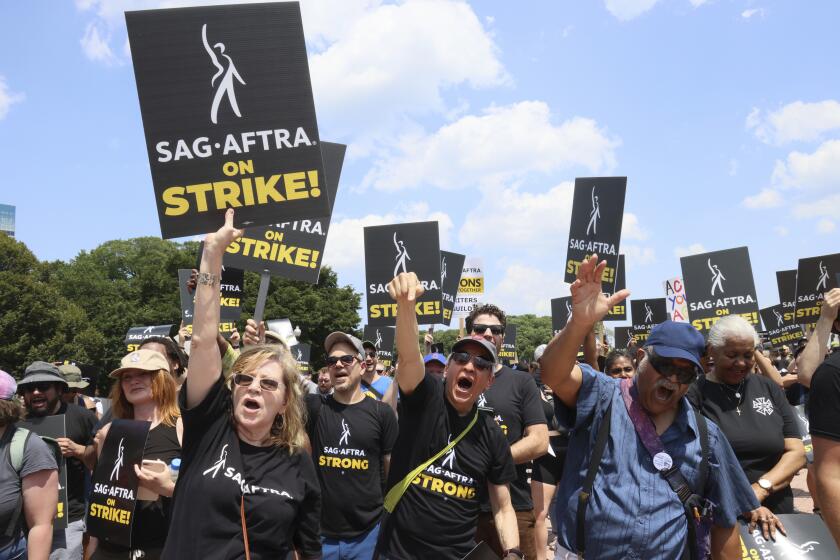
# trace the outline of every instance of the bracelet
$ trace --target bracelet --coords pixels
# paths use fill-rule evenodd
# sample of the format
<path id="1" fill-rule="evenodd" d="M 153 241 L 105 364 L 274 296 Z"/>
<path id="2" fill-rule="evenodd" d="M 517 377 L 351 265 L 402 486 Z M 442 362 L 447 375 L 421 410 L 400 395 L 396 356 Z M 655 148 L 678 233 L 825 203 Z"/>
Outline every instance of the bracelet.
<path id="1" fill-rule="evenodd" d="M 205 272 L 199 272 L 197 279 L 197 283 L 201 285 L 215 286 L 219 280 L 218 276 L 214 274 Z"/>

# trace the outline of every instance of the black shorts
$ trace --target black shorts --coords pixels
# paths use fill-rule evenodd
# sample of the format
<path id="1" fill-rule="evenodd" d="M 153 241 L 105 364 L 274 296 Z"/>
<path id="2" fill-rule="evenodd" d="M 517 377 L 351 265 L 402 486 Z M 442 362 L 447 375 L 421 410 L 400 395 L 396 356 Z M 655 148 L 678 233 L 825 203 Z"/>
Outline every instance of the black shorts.
<path id="1" fill-rule="evenodd" d="M 554 485 L 558 484 L 562 476 L 563 469 L 568 442 L 568 438 L 561 436 L 555 436 L 550 438 L 550 445 L 555 453 L 556 457 L 550 454 L 546 454 L 533 461 L 533 467 L 532 480 L 545 484 Z"/>

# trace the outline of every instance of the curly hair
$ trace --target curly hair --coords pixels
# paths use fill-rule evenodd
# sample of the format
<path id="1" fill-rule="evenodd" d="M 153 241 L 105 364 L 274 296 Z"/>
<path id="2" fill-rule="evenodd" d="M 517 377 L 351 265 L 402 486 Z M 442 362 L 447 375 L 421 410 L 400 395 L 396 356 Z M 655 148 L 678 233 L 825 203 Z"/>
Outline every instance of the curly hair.
<path id="1" fill-rule="evenodd" d="M 231 389 L 233 376 L 237 373 L 250 373 L 268 361 L 274 361 L 279 364 L 283 373 L 282 379 L 286 392 L 287 402 L 285 412 L 277 416 L 271 428 L 270 439 L 273 445 L 287 448 L 290 454 L 304 449 L 306 440 L 305 425 L 305 409 L 300 385 L 298 364 L 292 357 L 287 346 L 282 342 L 278 344 L 270 344 L 251 346 L 242 352 L 233 364 L 228 382 Z M 231 406 L 231 419 L 235 422 Z"/>
<path id="2" fill-rule="evenodd" d="M 497 318 L 504 330 L 506 327 L 506 315 L 504 311 L 498 307 L 492 304 L 481 304 L 473 309 L 465 321 L 467 332 L 471 332 L 472 330 L 475 319 L 481 315 L 491 315 Z"/>
<path id="3" fill-rule="evenodd" d="M 21 404 L 15 397 L 10 400 L 0 400 L 0 427 L 10 425 L 20 420 L 23 414 L 23 410 Z"/>

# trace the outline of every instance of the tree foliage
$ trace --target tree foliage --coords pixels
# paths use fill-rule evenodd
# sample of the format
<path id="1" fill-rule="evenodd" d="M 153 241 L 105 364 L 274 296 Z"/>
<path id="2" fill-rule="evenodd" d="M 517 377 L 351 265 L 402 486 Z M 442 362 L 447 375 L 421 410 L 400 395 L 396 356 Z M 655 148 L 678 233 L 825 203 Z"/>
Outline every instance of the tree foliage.
<path id="1" fill-rule="evenodd" d="M 51 361 L 68 359 L 100 367 L 103 372 L 112 370 L 126 352 L 124 338 L 129 327 L 181 323 L 177 269 L 197 266 L 198 242 L 177 243 L 152 237 L 108 241 L 90 251 L 83 251 L 69 262 L 57 261 L 40 263 L 24 244 L 4 235 L 0 236 L 0 367 L 20 375 L 27 364 L 36 359 Z M 336 272 L 324 266 L 317 285 L 273 277 L 271 281 L 265 312 L 266 319 L 287 318 L 302 330 L 301 340 L 313 345 L 312 361 L 316 363 L 323 358 L 322 342 L 332 330 L 358 330 L 361 295 L 349 286 L 340 286 Z M 254 311 L 260 276 L 246 271 L 240 330 Z"/>

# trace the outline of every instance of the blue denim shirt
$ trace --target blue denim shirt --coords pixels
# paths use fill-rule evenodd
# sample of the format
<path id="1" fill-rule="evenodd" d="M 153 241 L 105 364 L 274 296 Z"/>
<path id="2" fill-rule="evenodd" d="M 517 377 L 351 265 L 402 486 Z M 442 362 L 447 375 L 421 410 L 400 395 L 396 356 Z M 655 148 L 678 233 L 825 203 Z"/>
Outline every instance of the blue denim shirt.
<path id="1" fill-rule="evenodd" d="M 618 381 L 592 369 L 587 365 L 581 365 L 583 380 L 575 408 L 569 408 L 555 398 L 555 410 L 559 422 L 570 430 L 570 439 L 563 476 L 557 498 L 558 537 L 561 545 L 571 551 L 576 551 L 576 515 L 578 497 L 590 459 L 596 436 L 607 406 L 612 402 L 610 433 L 586 512 L 586 557 L 602 559 L 675 559 L 680 557 L 687 537 L 687 525 L 683 507 L 676 494 L 654 467 L 651 457 L 636 434 L 620 392 Z M 713 520 L 716 526 L 733 527 L 739 515 L 760 506 L 727 440 L 713 422 L 708 421 L 709 445 L 709 472 L 706 491 L 701 494 L 714 504 Z M 687 399 L 683 398 L 674 422 L 660 437 L 665 449 L 671 456 L 690 485 L 696 489 L 701 453 L 696 422 Z"/>

